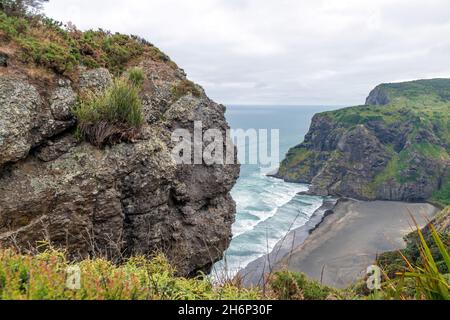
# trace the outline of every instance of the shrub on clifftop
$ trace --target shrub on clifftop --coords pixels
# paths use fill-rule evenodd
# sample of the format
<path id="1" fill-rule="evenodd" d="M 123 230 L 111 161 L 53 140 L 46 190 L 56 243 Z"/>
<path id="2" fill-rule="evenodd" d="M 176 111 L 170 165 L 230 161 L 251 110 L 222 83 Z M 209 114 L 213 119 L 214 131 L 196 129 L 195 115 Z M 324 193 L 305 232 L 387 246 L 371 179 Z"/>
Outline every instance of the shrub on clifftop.
<path id="1" fill-rule="evenodd" d="M 81 31 L 71 24 L 65 25 L 43 15 L 32 15 L 38 11 L 28 8 L 40 8 L 33 6 L 43 1 L 28 0 L 18 1 L 0 0 L 0 46 L 7 45 L 12 45 L 18 48 L 18 56 L 21 62 L 31 66 L 35 65 L 49 69 L 59 74 L 63 74 L 70 77 L 78 72 L 76 66 L 80 65 L 90 68 L 106 67 L 111 72 L 117 75 L 123 72 L 127 64 L 145 57 L 157 61 L 164 62 L 173 68 L 177 68 L 176 64 L 167 56 L 149 42 L 137 36 L 110 32 L 102 29 L 96 30 Z"/>

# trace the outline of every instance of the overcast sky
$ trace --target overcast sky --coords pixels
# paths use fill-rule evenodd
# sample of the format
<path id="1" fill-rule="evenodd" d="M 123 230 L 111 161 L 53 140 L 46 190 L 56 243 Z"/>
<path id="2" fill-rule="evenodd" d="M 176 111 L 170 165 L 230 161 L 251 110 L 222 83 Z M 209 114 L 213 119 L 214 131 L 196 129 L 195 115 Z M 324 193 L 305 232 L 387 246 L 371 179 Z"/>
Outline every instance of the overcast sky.
<path id="1" fill-rule="evenodd" d="M 242 0 L 51 0 L 45 10 L 47 15 L 64 22 L 71 21 L 80 29 L 100 28 L 142 36 L 160 48 L 185 70 L 190 78 L 204 87 L 210 97 L 221 103 L 230 104 L 354 105 L 363 103 L 370 90 L 378 83 L 437 77 L 450 77 L 450 2 L 445 0 Z"/>

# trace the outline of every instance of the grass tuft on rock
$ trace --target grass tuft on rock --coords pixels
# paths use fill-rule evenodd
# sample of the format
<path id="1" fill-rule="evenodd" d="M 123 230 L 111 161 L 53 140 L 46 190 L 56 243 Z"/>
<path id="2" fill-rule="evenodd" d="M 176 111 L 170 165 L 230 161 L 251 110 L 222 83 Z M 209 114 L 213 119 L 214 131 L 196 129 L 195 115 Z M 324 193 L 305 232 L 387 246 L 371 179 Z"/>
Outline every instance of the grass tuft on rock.
<path id="1" fill-rule="evenodd" d="M 442 205 L 446 206 L 450 206 L 450 173 L 448 173 L 442 180 L 442 185 L 440 189 L 434 193 L 432 200 L 437 202 Z"/>
<path id="2" fill-rule="evenodd" d="M 106 144 L 114 144 L 122 142 L 129 142 L 136 138 L 144 122 L 144 118 L 141 100 L 139 96 L 139 89 L 132 82 L 122 79 L 116 79 L 111 86 L 105 93 L 99 94 L 88 93 L 80 101 L 73 113 L 78 122 L 77 135 L 96 146 L 100 147 Z"/>
<path id="3" fill-rule="evenodd" d="M 136 68 L 132 68 L 128 73 L 128 81 L 136 87 L 141 87 L 143 84 L 145 79 L 145 75 L 142 69 L 135 67 Z"/>

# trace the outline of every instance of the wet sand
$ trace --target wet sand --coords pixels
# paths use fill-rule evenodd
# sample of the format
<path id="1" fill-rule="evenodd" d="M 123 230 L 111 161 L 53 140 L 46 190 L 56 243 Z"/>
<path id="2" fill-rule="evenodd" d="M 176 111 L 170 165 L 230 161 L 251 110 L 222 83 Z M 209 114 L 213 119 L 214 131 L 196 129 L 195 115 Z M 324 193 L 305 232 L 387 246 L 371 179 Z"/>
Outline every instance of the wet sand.
<path id="1" fill-rule="evenodd" d="M 341 201 L 336 204 L 333 210 L 333 214 L 326 216 L 320 225 L 314 229 L 310 235 L 305 236 L 305 230 L 295 230 L 288 235 L 283 244 L 279 244 L 272 253 L 255 261 L 240 273 L 246 285 L 261 285 L 264 280 L 263 274 L 282 268 L 286 268 L 292 271 L 302 272 L 312 278 L 320 281 L 324 284 L 338 288 L 345 288 L 364 276 L 367 267 L 375 261 L 377 254 L 388 251 L 398 250 L 405 247 L 404 236 L 413 231 L 411 213 L 422 227 L 440 210 L 429 204 L 421 203 L 417 204 L 382 201 L 366 202 L 353 200 Z M 288 243 L 293 243 L 288 251 Z M 301 238 L 296 234 L 300 232 Z"/>

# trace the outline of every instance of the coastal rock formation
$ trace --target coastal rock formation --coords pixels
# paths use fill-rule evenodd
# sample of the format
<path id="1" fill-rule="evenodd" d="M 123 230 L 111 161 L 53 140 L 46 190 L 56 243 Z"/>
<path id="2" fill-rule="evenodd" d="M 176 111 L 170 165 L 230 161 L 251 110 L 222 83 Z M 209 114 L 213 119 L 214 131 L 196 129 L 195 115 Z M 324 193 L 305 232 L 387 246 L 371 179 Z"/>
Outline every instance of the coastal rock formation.
<path id="1" fill-rule="evenodd" d="M 390 100 L 386 92 L 383 88 L 383 86 L 378 86 L 373 90 L 372 90 L 366 100 L 366 105 L 371 105 L 382 106 L 386 105 L 390 103 Z"/>
<path id="2" fill-rule="evenodd" d="M 181 69 L 160 59 L 146 57 L 133 63 L 144 71 L 145 78 L 141 94 L 146 121 L 136 141 L 98 148 L 86 142 L 81 142 L 74 137 L 76 121 L 70 114 L 80 92 L 85 89 L 103 91 L 112 82 L 112 75 L 105 68 L 91 69 L 80 68 L 78 76 L 71 80 L 53 73 L 43 79 L 35 78 L 15 60 L 0 72 L 0 244 L 14 246 L 22 250 L 35 248 L 38 242 L 44 240 L 67 251 L 75 259 L 96 255 L 116 259 L 137 254 L 149 255 L 157 251 L 165 253 L 181 275 L 192 275 L 199 271 L 208 271 L 214 262 L 221 259 L 231 240 L 231 226 L 234 221 L 235 204 L 229 193 L 239 176 L 239 165 L 176 165 L 171 156 L 171 131 L 177 128 L 194 129 L 194 121 L 202 121 L 203 129 L 216 128 L 225 133 L 228 128 L 224 115 L 225 107 L 212 102 L 200 87 L 195 86 L 199 94 L 184 93 L 181 97 L 173 95 L 173 87 L 187 79 Z"/>
<path id="3" fill-rule="evenodd" d="M 449 201 L 450 145 L 449 131 L 450 121 L 450 79 L 435 79 L 396 84 L 380 85 L 370 93 L 366 105 L 317 114 L 313 119 L 311 127 L 303 142 L 289 151 L 276 176 L 290 182 L 311 183 L 310 192 L 314 194 L 350 197 L 366 200 L 383 200 L 420 201 L 434 199 L 444 204 Z"/>

